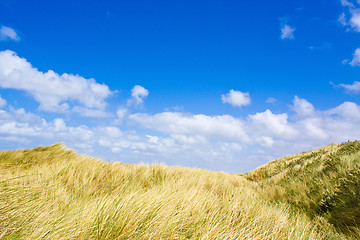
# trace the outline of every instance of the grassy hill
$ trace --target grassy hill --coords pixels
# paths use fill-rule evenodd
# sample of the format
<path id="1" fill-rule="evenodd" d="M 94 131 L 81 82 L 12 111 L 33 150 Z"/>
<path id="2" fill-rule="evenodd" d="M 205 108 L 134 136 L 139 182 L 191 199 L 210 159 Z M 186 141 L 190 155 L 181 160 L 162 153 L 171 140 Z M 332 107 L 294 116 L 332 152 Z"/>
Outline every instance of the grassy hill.
<path id="1" fill-rule="evenodd" d="M 314 217 L 319 215 L 323 216 L 340 231 L 345 232 L 354 232 L 360 239 L 359 225 L 360 227 L 360 141 L 338 144 L 332 144 L 320 149 L 278 159 L 268 163 L 246 174 L 246 178 L 259 184 L 262 196 L 277 202 L 287 202 L 308 214 L 309 216 Z"/>
<path id="2" fill-rule="evenodd" d="M 60 144 L 26 150 L 0 151 L 0 239 L 188 239 L 358 239 L 360 235 L 358 223 L 360 223 L 360 175 L 359 171 L 360 159 L 360 142 L 351 142 L 337 145 L 333 144 L 321 149 L 275 160 L 244 175 L 239 175 L 179 167 L 169 167 L 162 165 L 135 165 L 107 162 L 79 155 Z"/>

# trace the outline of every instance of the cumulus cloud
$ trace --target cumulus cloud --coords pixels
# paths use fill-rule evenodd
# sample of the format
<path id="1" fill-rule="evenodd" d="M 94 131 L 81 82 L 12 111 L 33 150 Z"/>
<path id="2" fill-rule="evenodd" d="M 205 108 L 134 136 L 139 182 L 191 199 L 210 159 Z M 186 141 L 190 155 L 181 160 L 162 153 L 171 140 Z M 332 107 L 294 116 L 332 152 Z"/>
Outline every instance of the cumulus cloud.
<path id="1" fill-rule="evenodd" d="M 358 32 L 360 32 L 360 11 L 359 9 L 355 9 L 357 10 L 352 11 L 352 15 L 350 19 L 350 25 Z"/>
<path id="2" fill-rule="evenodd" d="M 251 103 L 251 99 L 249 94 L 248 92 L 244 92 L 232 90 L 230 90 L 229 93 L 221 95 L 222 102 L 224 103 L 228 103 L 235 107 L 241 107 L 247 105 L 248 105 Z"/>
<path id="3" fill-rule="evenodd" d="M 323 111 L 317 110 L 308 100 L 295 96 L 291 108 L 295 112 L 291 116 L 287 113 L 276 114 L 269 110 L 249 115 L 246 119 L 237 118 L 230 116 L 210 116 L 198 114 L 165 112 L 152 115 L 144 114 L 133 114 L 129 116 L 129 120 L 146 129 L 168 135 L 167 140 L 170 145 L 162 145 L 162 149 L 172 146 L 186 146 L 186 151 L 195 154 L 195 148 L 200 151 L 205 150 L 210 150 L 206 147 L 213 146 L 211 141 L 216 141 L 217 145 L 228 143 L 232 143 L 237 144 L 236 154 L 241 153 L 241 159 L 248 159 L 245 161 L 253 161 L 249 159 L 272 159 L 286 155 L 316 148 L 335 142 L 340 142 L 350 140 L 356 140 L 360 134 L 360 106 L 355 103 L 350 102 L 346 102 L 334 108 Z M 153 134 L 146 137 L 146 142 L 161 144 L 163 137 L 152 138 Z M 214 160 L 216 155 L 221 153 L 217 151 L 218 147 L 212 150 Z M 236 161 L 236 157 L 230 154 L 232 161 Z M 234 153 L 234 150 L 227 150 Z"/>
<path id="4" fill-rule="evenodd" d="M 139 105 L 143 103 L 144 99 L 145 98 L 149 95 L 149 91 L 143 87 L 139 85 L 136 85 L 132 88 L 131 93 L 131 97 L 128 101 L 128 105 L 135 105 L 135 106 Z"/>
<path id="5" fill-rule="evenodd" d="M 264 112 L 257 113 L 253 115 L 249 115 L 250 122 L 255 128 L 257 133 L 261 133 L 268 137 L 279 137 L 285 139 L 290 139 L 295 137 L 300 133 L 288 123 L 288 116 L 286 113 L 280 114 L 273 114 L 269 109 Z"/>
<path id="6" fill-rule="evenodd" d="M 344 10 L 340 15 L 338 19 L 339 22 L 343 25 L 348 27 L 348 30 L 353 30 L 357 32 L 360 32 L 360 2 L 358 1 L 354 1 L 340 0 L 341 3 L 344 8 Z"/>
<path id="7" fill-rule="evenodd" d="M 173 112 L 165 112 L 153 115 L 143 114 L 133 114 L 129 116 L 129 120 L 131 120 L 145 128 L 157 130 L 164 133 L 174 135 L 197 136 L 201 136 L 207 138 L 211 138 L 227 140 L 234 140 L 240 142 L 247 142 L 249 139 L 245 131 L 244 121 L 240 120 L 228 115 L 218 116 L 209 116 L 201 114 L 196 114 L 198 115 Z"/>
<path id="8" fill-rule="evenodd" d="M 329 136 L 325 129 L 324 129 L 322 123 L 323 125 L 324 120 L 320 117 L 309 117 L 299 121 L 297 124 L 299 129 L 302 128 L 304 133 L 305 131 L 307 137 L 315 140 L 319 140 L 321 141 L 329 139 Z"/>
<path id="9" fill-rule="evenodd" d="M 157 136 L 146 135 L 147 138 L 148 136 L 148 141 L 149 143 L 153 143 L 157 144 L 159 141 L 159 137 Z"/>
<path id="10" fill-rule="evenodd" d="M 344 103 L 335 108 L 328 110 L 326 113 L 330 115 L 335 115 L 343 119 L 358 121 L 360 121 L 360 106 L 355 103 L 351 102 L 344 102 Z"/>
<path id="11" fill-rule="evenodd" d="M 1 26 L 0 31 L 0 40 L 4 41 L 5 40 L 10 40 L 19 41 L 20 39 L 20 38 L 14 29 L 9 27 L 3 26 Z"/>
<path id="12" fill-rule="evenodd" d="M 306 100 L 298 98 L 299 99 L 294 99 L 294 109 L 298 109 L 298 113 L 302 113 L 302 117 L 295 122 L 296 126 L 302 133 L 299 141 L 320 142 L 332 141 L 333 142 L 340 142 L 348 140 L 357 140 L 360 133 L 360 129 L 356 126 L 360 123 L 360 106 L 352 102 L 346 102 L 334 108 L 323 111 L 316 110 L 313 105 Z"/>
<path id="13" fill-rule="evenodd" d="M 352 93 L 360 93 L 360 82 L 356 81 L 355 80 L 353 84 L 341 84 L 337 85 L 345 89 L 347 92 Z"/>
<path id="14" fill-rule="evenodd" d="M 353 59 L 350 61 L 346 59 L 344 63 L 347 63 L 351 65 L 352 66 L 360 66 L 360 48 L 357 48 L 354 53 L 353 55 Z"/>
<path id="15" fill-rule="evenodd" d="M 69 74 L 65 73 L 60 75 L 51 70 L 44 73 L 33 67 L 25 58 L 21 58 L 13 51 L 8 50 L 0 52 L 0 87 L 12 89 L 23 90 L 33 97 L 40 104 L 38 109 L 45 111 L 62 113 L 70 111 L 69 101 L 75 101 L 82 106 L 72 109 L 76 112 L 83 113 L 88 116 L 95 115 L 95 111 L 104 110 L 106 105 L 105 99 L 112 94 L 107 85 L 98 83 L 93 79 L 86 79 L 78 75 Z M 87 109 L 87 111 L 78 111 Z"/>
<path id="16" fill-rule="evenodd" d="M 297 96 L 295 96 L 293 102 L 293 109 L 296 113 L 299 116 L 303 117 L 310 116 L 314 115 L 315 111 L 315 109 L 313 105 L 305 99 L 301 99 Z"/>
<path id="17" fill-rule="evenodd" d="M 301 137 L 305 138 L 321 140 L 324 140 L 328 138 L 328 136 L 323 127 L 325 115 L 315 109 L 315 107 L 310 102 L 305 99 L 302 99 L 295 95 L 291 109 L 295 112 L 295 125 L 298 131 L 302 133 Z"/>
<path id="18" fill-rule="evenodd" d="M 116 112 L 116 117 L 117 117 L 113 122 L 113 124 L 118 125 L 119 125 L 123 124 L 124 120 L 125 120 L 129 113 L 128 109 L 124 107 L 119 107 Z"/>
<path id="19" fill-rule="evenodd" d="M 127 116 L 128 112 L 129 111 L 125 108 L 121 107 L 122 108 L 118 108 L 117 112 L 116 110 L 116 114 L 118 118 L 118 119 L 122 120 Z"/>
<path id="20" fill-rule="evenodd" d="M 81 153 L 86 153 L 109 160 L 117 160 L 129 163 L 164 161 L 169 165 L 179 165 L 227 171 L 237 173 L 247 171 L 278 157 L 320 147 L 333 142 L 339 142 L 358 139 L 360 135 L 360 106 L 353 102 L 345 102 L 337 106 L 323 111 L 318 109 L 308 100 L 295 96 L 289 112 L 275 113 L 269 110 L 248 115 L 245 119 L 226 115 L 212 116 L 201 114 L 197 114 L 173 112 L 163 112 L 155 114 L 129 114 L 125 108 L 119 108 L 115 119 L 127 119 L 128 124 L 120 127 L 113 125 L 113 121 L 105 122 L 100 126 L 77 125 L 61 118 L 47 120 L 38 115 L 27 112 L 23 109 L 15 109 L 9 105 L 5 109 L 0 109 L 0 141 L 8 146 L 12 141 L 16 147 L 21 142 L 21 147 L 41 145 L 63 141 L 68 146 L 74 148 Z"/>
<path id="21" fill-rule="evenodd" d="M 56 139 L 60 141 L 62 138 L 68 140 L 81 142 L 91 140 L 92 136 L 91 132 L 88 127 L 84 126 L 74 127 L 67 127 L 63 119 L 57 118 L 52 121 L 47 121 L 39 116 L 32 113 L 26 112 L 23 108 L 17 109 L 10 107 L 9 111 L 0 110 L 0 137 L 9 136 L 16 137 L 16 139 L 20 139 L 24 142 L 34 140 L 31 138 L 38 138 L 42 140 L 47 139 Z"/>
<path id="22" fill-rule="evenodd" d="M 19 148 L 18 144 L 21 143 L 21 147 L 32 147 L 40 145 L 46 145 L 60 142 L 64 142 L 67 146 L 75 149 L 82 153 L 89 154 L 98 150 L 98 141 L 105 138 L 112 142 L 116 139 L 121 139 L 123 135 L 121 130 L 113 126 L 97 127 L 90 127 L 85 125 L 71 126 L 62 118 L 56 118 L 50 121 L 46 120 L 40 116 L 26 111 L 22 108 L 18 109 L 9 106 L 9 110 L 0 110 L 0 142 L 2 141 L 11 146 L 12 141 Z"/>
<path id="23" fill-rule="evenodd" d="M 1 97 L 1 94 L 0 97 L 0 108 L 1 108 L 5 106 L 6 106 L 7 102 L 6 100 Z"/>
<path id="24" fill-rule="evenodd" d="M 294 39 L 294 34 L 293 34 L 296 29 L 292 27 L 287 24 L 282 24 L 281 29 L 281 39 Z"/>
<path id="25" fill-rule="evenodd" d="M 193 146 L 211 140 L 222 141 L 229 141 L 239 144 L 243 150 L 251 146 L 258 148 L 265 147 L 273 150 L 265 150 L 275 156 L 277 151 L 290 153 L 318 147 L 334 142 L 338 142 L 357 139 L 360 133 L 360 128 L 356 127 L 360 122 L 360 106 L 355 103 L 350 102 L 346 102 L 339 106 L 325 111 L 317 110 L 308 100 L 295 96 L 291 108 L 295 113 L 291 117 L 286 113 L 275 114 L 270 110 L 249 115 L 246 119 L 236 118 L 228 115 L 220 116 L 210 116 L 199 114 L 165 112 L 152 115 L 144 114 L 133 114 L 129 116 L 129 120 L 146 129 L 153 131 L 155 130 L 170 136 L 173 141 L 185 144 L 193 144 Z"/>

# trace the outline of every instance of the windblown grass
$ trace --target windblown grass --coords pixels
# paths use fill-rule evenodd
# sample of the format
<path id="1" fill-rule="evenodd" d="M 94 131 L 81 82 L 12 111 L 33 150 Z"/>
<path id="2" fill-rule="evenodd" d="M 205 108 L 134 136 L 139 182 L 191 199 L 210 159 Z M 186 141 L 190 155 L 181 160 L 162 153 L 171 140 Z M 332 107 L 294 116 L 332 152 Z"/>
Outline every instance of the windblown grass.
<path id="1" fill-rule="evenodd" d="M 344 232 L 358 239 L 360 238 L 360 141 L 337 144 L 332 144 L 320 149 L 278 159 L 262 166 L 252 171 L 245 175 L 246 178 L 259 184 L 260 189 L 259 193 L 265 198 L 277 202 L 286 202 L 306 213 L 312 218 L 321 216 L 336 227 L 338 231 Z"/>
<path id="2" fill-rule="evenodd" d="M 332 182 L 323 186 L 324 190 L 315 188 L 317 200 L 310 200 L 302 195 L 303 188 L 297 182 L 301 177 L 300 172 L 305 170 L 310 163 L 305 159 L 292 165 L 291 170 L 286 170 L 291 157 L 273 162 L 244 176 L 180 167 L 169 167 L 162 165 L 134 165 L 104 162 L 100 160 L 78 155 L 60 144 L 27 150 L 7 151 L 0 152 L 0 239 L 191 239 L 347 239 L 356 238 L 356 225 L 352 226 L 353 230 L 349 232 L 340 231 L 328 216 L 336 204 L 336 188 L 329 188 L 329 209 L 319 210 L 311 206 L 322 199 L 323 193 Z M 345 153 L 348 168 L 352 168 L 353 157 L 360 152 L 356 150 L 350 154 Z M 325 178 L 319 178 L 319 182 L 332 180 L 331 174 L 324 173 Z M 299 176 L 291 180 L 292 171 L 299 171 Z M 310 155 L 307 153 L 292 158 L 302 158 Z M 292 187 L 286 183 L 294 185 L 292 192 L 288 192 Z M 330 154 L 331 150 L 325 150 L 324 154 Z M 335 170 L 342 173 L 346 176 L 346 171 Z"/>

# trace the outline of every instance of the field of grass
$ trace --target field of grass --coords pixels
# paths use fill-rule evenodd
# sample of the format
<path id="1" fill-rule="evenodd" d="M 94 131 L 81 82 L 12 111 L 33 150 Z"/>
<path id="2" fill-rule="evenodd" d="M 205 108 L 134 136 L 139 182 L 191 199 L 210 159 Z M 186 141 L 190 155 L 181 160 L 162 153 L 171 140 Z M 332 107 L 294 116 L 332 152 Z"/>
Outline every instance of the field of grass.
<path id="1" fill-rule="evenodd" d="M 275 160 L 244 175 L 232 174 L 180 167 L 169 167 L 162 165 L 123 164 L 114 162 L 106 162 L 77 154 L 60 144 L 26 150 L 0 151 L 0 239 L 358 239 L 360 235 L 359 225 L 360 221 L 360 141 L 330 145 L 324 148 Z"/>

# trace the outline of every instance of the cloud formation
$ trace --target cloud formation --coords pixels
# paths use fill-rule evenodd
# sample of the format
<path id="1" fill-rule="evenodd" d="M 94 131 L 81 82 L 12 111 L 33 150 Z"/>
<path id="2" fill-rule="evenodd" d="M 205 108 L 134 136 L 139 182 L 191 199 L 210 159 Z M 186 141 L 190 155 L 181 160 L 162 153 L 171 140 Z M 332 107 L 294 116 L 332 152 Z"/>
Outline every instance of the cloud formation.
<path id="1" fill-rule="evenodd" d="M 86 79 L 78 75 L 69 74 L 65 73 L 60 75 L 51 70 L 44 73 L 33 67 L 25 58 L 21 58 L 13 51 L 8 50 L 0 52 L 0 87 L 10 89 L 23 90 L 33 97 L 39 104 L 39 109 L 44 111 L 62 113 L 69 112 L 71 109 L 69 102 L 75 102 L 80 105 L 71 110 L 87 116 L 94 116 L 104 110 L 106 106 L 105 99 L 112 94 L 107 85 L 97 83 L 94 78 Z"/>
<path id="2" fill-rule="evenodd" d="M 347 59 L 345 63 L 347 62 L 352 66 L 360 66 L 360 48 L 357 48 L 354 53 L 353 55 L 353 59 L 349 62 Z"/>
<path id="3" fill-rule="evenodd" d="M 164 161 L 168 164 L 172 164 L 210 168 L 212 163 L 216 164 L 215 169 L 219 170 L 219 163 L 221 163 L 220 170 L 235 172 L 249 170 L 277 157 L 312 149 L 332 143 L 358 139 L 360 135 L 360 106 L 352 102 L 345 102 L 335 107 L 322 111 L 317 109 L 307 100 L 295 96 L 289 112 L 276 114 L 269 110 L 248 115 L 245 119 L 226 115 L 212 116 L 201 114 L 197 114 L 173 112 L 163 112 L 152 115 L 138 113 L 129 115 L 120 109 L 118 118 L 126 118 L 132 125 L 117 127 L 111 121 L 104 125 L 91 127 L 85 125 L 69 126 L 66 119 L 58 118 L 49 121 L 35 114 L 27 112 L 23 109 L 15 109 L 8 105 L 0 111 L 0 140 L 9 143 L 17 143 L 40 145 L 63 141 L 68 146 L 76 149 L 82 153 L 102 153 L 99 157 L 130 162 L 141 162 Z"/>
<path id="4" fill-rule="evenodd" d="M 277 99 L 273 97 L 268 97 L 270 98 L 266 99 L 266 103 L 275 104 L 273 103 L 277 102 Z"/>
<path id="5" fill-rule="evenodd" d="M 307 100 L 295 96 L 291 108 L 294 113 L 290 118 L 288 113 L 275 114 L 269 109 L 263 112 L 248 115 L 247 119 L 236 118 L 227 115 L 221 116 L 210 116 L 199 114 L 196 115 L 192 114 L 166 112 L 153 115 L 143 114 L 131 114 L 128 119 L 146 129 L 155 130 L 179 139 L 185 139 L 193 137 L 205 140 L 213 139 L 223 141 L 232 141 L 245 146 L 257 145 L 264 146 L 271 149 L 286 152 L 291 149 L 315 148 L 333 142 L 338 142 L 357 139 L 360 133 L 360 128 L 356 127 L 360 120 L 360 107 L 356 103 L 346 102 L 335 108 L 324 111 L 316 110 L 314 106 Z"/>
<path id="6" fill-rule="evenodd" d="M 69 126 L 65 120 L 61 118 L 56 118 L 52 121 L 48 121 L 35 114 L 27 112 L 23 109 L 15 109 L 10 106 L 9 110 L 0 110 L 0 140 L 9 143 L 14 142 L 15 144 L 22 143 L 23 147 L 27 146 L 30 147 L 52 143 L 63 142 L 69 147 L 74 148 L 81 153 L 91 154 L 92 153 L 105 159 L 113 159 L 118 161 L 137 162 L 146 162 L 148 163 L 168 159 L 172 161 L 167 164 L 176 164 L 189 165 L 193 160 L 197 165 L 203 163 L 202 167 L 205 168 L 208 162 L 219 160 L 224 162 L 234 160 L 234 152 L 240 152 L 242 148 L 240 144 L 220 141 L 211 141 L 199 136 L 189 136 L 178 134 L 167 136 L 160 136 L 154 133 L 138 133 L 141 131 L 131 130 L 123 130 L 115 126 L 107 125 L 99 127 L 89 127 L 85 125 L 73 126 Z"/>
<path id="7" fill-rule="evenodd" d="M 343 26 L 347 26 L 348 30 L 352 30 L 358 32 L 360 32 L 360 2 L 358 1 L 354 1 L 340 0 L 341 4 L 344 8 L 344 10 L 340 15 L 338 19 L 338 20 Z"/>
<path id="8" fill-rule="evenodd" d="M 313 105 L 305 99 L 302 99 L 297 96 L 295 96 L 293 101 L 293 105 L 292 108 L 296 113 L 297 116 L 302 117 L 313 116 L 315 113 L 315 109 Z"/>
<path id="9" fill-rule="evenodd" d="M 131 120 L 138 124 L 142 127 L 155 130 L 172 135 L 183 135 L 189 137 L 197 136 L 204 138 L 228 140 L 234 140 L 238 142 L 247 142 L 249 139 L 245 131 L 244 121 L 240 120 L 228 115 L 216 116 L 209 116 L 201 114 L 196 115 L 176 112 L 164 112 L 153 115 L 143 114 L 133 114 L 129 116 L 129 120 Z"/>
<path id="10" fill-rule="evenodd" d="M 23 58 L 18 57 L 14 52 L 8 50 L 0 52 L 0 87 L 25 91 L 37 101 L 41 110 L 62 113 L 75 112 L 88 117 L 109 117 L 111 120 L 99 126 L 89 126 L 85 125 L 69 126 L 64 118 L 56 118 L 47 120 L 36 114 L 27 112 L 23 108 L 15 109 L 0 96 L 0 140 L 7 143 L 47 144 L 61 141 L 83 153 L 103 152 L 110 156 L 135 162 L 167 159 L 182 165 L 207 167 L 210 161 L 229 163 L 227 171 L 233 171 L 234 162 L 239 163 L 239 169 L 250 169 L 277 157 L 323 146 L 332 142 L 339 142 L 358 139 L 360 135 L 360 106 L 353 102 L 345 102 L 338 106 L 324 111 L 318 110 L 308 100 L 295 96 L 289 112 L 275 113 L 269 109 L 240 118 L 227 115 L 206 115 L 171 111 L 154 114 L 139 113 L 131 114 L 127 108 L 120 107 L 112 114 L 105 112 L 106 98 L 112 94 L 107 85 L 97 83 L 94 79 L 86 79 L 78 75 L 66 74 L 60 75 L 50 70 L 44 73 L 35 68 Z M 241 107 L 251 103 L 250 93 L 232 90 L 221 96 L 222 102 L 230 104 L 235 107 Z M 148 90 L 136 84 L 131 91 L 131 97 L 127 103 L 139 106 L 149 94 Z M 352 84 L 340 84 L 347 92 L 360 93 L 360 83 L 356 81 Z M 267 102 L 275 102 L 270 97 Z"/>
<path id="11" fill-rule="evenodd" d="M 356 93 L 354 94 L 360 93 L 360 82 L 356 81 L 355 80 L 353 84 L 339 84 L 339 86 L 343 88 L 349 93 Z"/>
<path id="12" fill-rule="evenodd" d="M 6 100 L 1 97 L 1 94 L 0 97 L 0 108 L 1 108 L 5 106 L 6 106 L 7 102 Z"/>
<path id="13" fill-rule="evenodd" d="M 262 133 L 266 136 L 271 137 L 279 137 L 285 139 L 290 139 L 297 136 L 300 133 L 288 123 L 288 116 L 286 113 L 280 114 L 273 114 L 269 109 L 264 112 L 260 112 L 253 115 L 249 115 L 249 124 L 250 124 L 256 127 L 257 133 Z"/>
<path id="14" fill-rule="evenodd" d="M 0 31 L 0 39 L 1 41 L 10 40 L 19 41 L 20 39 L 20 38 L 14 29 L 9 27 L 3 26 L 1 26 Z"/>
<path id="15" fill-rule="evenodd" d="M 236 91 L 232 89 L 232 90 L 229 91 L 229 93 L 221 95 L 222 102 L 224 103 L 228 103 L 235 107 L 241 107 L 247 105 L 248 105 L 251 103 L 251 99 L 249 93 L 247 92 Z"/>
<path id="16" fill-rule="evenodd" d="M 287 24 L 282 24 L 281 29 L 281 39 L 294 39 L 294 34 L 293 34 L 296 29 L 292 27 Z"/>
<path id="17" fill-rule="evenodd" d="M 143 87 L 139 85 L 136 85 L 132 88 L 131 93 L 131 97 L 128 101 L 128 105 L 135 105 L 135 106 L 143 104 L 145 98 L 149 95 L 149 91 Z"/>

